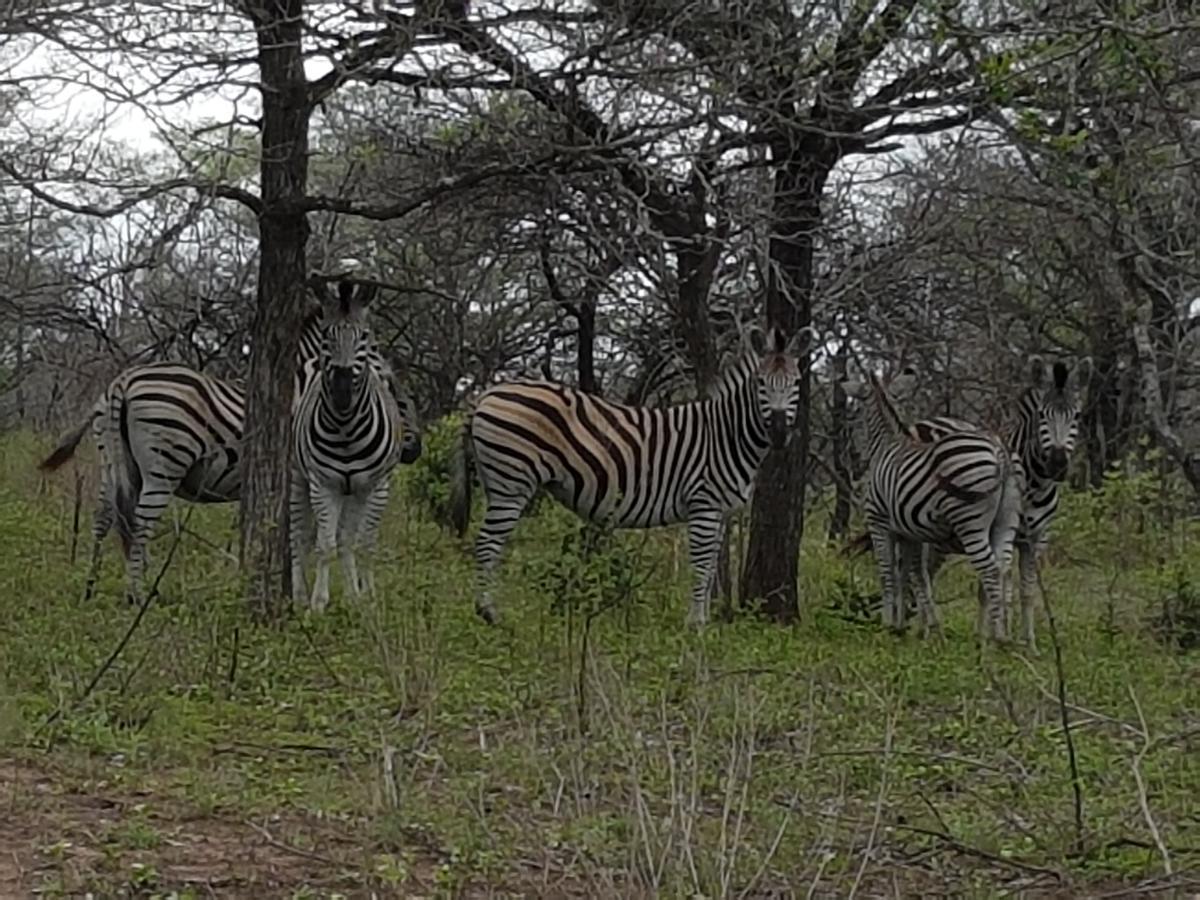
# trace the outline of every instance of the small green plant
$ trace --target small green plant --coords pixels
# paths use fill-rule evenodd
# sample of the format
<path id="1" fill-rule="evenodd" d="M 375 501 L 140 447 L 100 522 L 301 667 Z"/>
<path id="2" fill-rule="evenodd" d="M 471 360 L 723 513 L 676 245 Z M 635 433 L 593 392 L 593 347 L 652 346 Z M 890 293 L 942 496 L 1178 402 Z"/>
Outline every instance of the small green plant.
<path id="1" fill-rule="evenodd" d="M 461 449 L 465 416 L 462 412 L 453 412 L 429 424 L 422 434 L 422 454 L 412 465 L 400 467 L 404 493 L 412 504 L 429 512 L 433 519 L 443 525 L 448 525 L 450 521 L 449 511 L 450 487 L 457 456 Z"/>

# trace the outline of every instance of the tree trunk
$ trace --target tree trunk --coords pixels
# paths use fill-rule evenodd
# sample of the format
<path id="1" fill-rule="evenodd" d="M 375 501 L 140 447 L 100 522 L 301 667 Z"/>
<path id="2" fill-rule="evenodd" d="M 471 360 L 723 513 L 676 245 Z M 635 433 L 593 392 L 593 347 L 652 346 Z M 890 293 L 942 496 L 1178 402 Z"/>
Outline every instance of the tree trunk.
<path id="1" fill-rule="evenodd" d="M 598 390 L 595 372 L 594 356 L 595 350 L 595 329 L 596 307 L 594 302 L 583 300 L 574 306 L 577 323 L 577 367 L 579 388 L 583 393 L 596 394 Z"/>
<path id="2" fill-rule="evenodd" d="M 853 475 L 850 454 L 851 447 L 849 422 L 848 399 L 841 385 L 848 375 L 849 347 L 849 338 L 842 338 L 833 359 L 831 417 L 831 432 L 832 466 L 835 484 L 835 502 L 829 525 L 828 536 L 831 543 L 839 543 L 845 538 L 850 522 Z"/>
<path id="3" fill-rule="evenodd" d="M 307 189 L 309 105 L 301 44 L 303 0 L 272 0 L 246 6 L 256 25 L 263 106 L 261 176 L 263 208 L 259 221 L 260 259 L 256 309 L 253 321 L 242 463 L 243 487 L 240 508 L 240 561 L 247 578 L 247 597 L 254 613 L 270 619 L 279 615 L 290 592 L 287 507 L 290 460 L 290 415 L 294 374 L 306 289 L 306 245 L 310 229 L 300 203 Z"/>
<path id="4" fill-rule="evenodd" d="M 751 509 L 750 535 L 742 573 L 742 599 L 762 598 L 761 613 L 782 624 L 796 619 L 799 611 L 797 585 L 799 547 L 804 525 L 804 511 L 810 432 L 810 386 L 808 345 L 803 346 L 800 361 L 801 375 L 799 408 L 794 433 L 784 450 L 769 452 L 758 474 Z M 766 310 L 768 322 L 790 335 L 810 324 L 813 277 L 813 241 L 821 220 L 820 199 L 835 157 L 788 148 L 775 148 L 774 159 L 779 160 L 774 183 L 774 227 L 769 246 L 769 266 Z"/>

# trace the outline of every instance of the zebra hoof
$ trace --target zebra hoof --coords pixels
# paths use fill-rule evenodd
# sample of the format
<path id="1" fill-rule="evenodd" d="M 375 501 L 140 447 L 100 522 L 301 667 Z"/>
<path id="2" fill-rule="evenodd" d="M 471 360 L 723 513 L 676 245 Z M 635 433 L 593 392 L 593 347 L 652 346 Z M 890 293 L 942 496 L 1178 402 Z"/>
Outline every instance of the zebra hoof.
<path id="1" fill-rule="evenodd" d="M 499 617 L 495 609 L 491 606 L 477 605 L 476 610 L 477 615 L 489 626 L 495 626 L 499 624 Z"/>

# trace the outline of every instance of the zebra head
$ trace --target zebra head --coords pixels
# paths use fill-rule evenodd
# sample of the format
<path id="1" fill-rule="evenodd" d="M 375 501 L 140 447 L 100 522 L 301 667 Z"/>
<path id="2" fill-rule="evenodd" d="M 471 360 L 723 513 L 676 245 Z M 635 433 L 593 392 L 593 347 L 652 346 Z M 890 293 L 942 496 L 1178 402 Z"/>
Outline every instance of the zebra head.
<path id="1" fill-rule="evenodd" d="M 1031 438 L 1030 455 L 1035 471 L 1056 482 L 1062 482 L 1067 474 L 1070 456 L 1074 449 L 1078 434 L 1078 419 L 1081 407 L 1079 390 L 1091 377 L 1091 358 L 1080 360 L 1073 372 L 1064 361 L 1057 361 L 1052 365 L 1052 384 L 1045 386 L 1046 372 L 1042 358 L 1034 356 L 1031 362 L 1031 387 L 1028 395 L 1027 414 L 1032 420 L 1026 424 Z"/>
<path id="2" fill-rule="evenodd" d="M 758 410 L 772 447 L 779 449 L 785 446 L 797 417 L 800 399 L 801 375 L 798 359 L 800 348 L 812 329 L 807 327 L 798 331 L 789 341 L 780 329 L 771 326 L 764 341 L 760 342 L 761 334 L 755 331 L 753 348 L 758 358 L 755 375 Z"/>
<path id="3" fill-rule="evenodd" d="M 351 282 L 343 281 L 339 286 L 337 297 L 326 297 L 324 322 L 319 361 L 324 390 L 334 413 L 344 415 L 350 412 L 367 387 L 370 357 L 373 347 L 370 330 L 366 318 L 366 310 L 374 296 L 376 288 L 370 285 L 357 289 Z"/>

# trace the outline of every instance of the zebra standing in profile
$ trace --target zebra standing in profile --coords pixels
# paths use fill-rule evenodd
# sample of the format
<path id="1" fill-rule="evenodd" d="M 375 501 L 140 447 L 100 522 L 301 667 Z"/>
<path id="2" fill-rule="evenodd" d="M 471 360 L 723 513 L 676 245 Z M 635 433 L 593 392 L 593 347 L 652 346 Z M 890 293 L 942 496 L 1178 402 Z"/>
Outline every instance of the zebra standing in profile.
<path id="1" fill-rule="evenodd" d="M 194 503 L 236 502 L 241 492 L 240 451 L 245 419 L 245 395 L 241 384 L 221 380 L 178 363 L 161 362 L 132 366 L 115 377 L 78 427 L 65 436 L 38 469 L 53 472 L 70 460 L 89 428 L 97 447 L 99 474 L 98 496 L 93 521 L 93 548 L 84 597 L 88 601 L 95 591 L 104 539 L 115 525 L 126 560 L 127 595 L 131 603 L 139 603 L 146 559 L 146 542 L 173 495 Z M 305 318 L 297 361 L 292 408 L 312 376 L 321 341 L 321 309 L 314 310 Z M 408 395 L 397 393 L 397 400 L 416 436 L 415 410 Z M 388 372 L 380 356 L 373 364 Z"/>
<path id="2" fill-rule="evenodd" d="M 1073 370 L 1063 361 L 1057 361 L 1051 366 L 1052 379 L 1047 385 L 1045 361 L 1034 355 L 1030 361 L 1030 385 L 1018 398 L 1015 414 L 1002 436 L 1006 445 L 1020 462 L 1024 485 L 1021 518 L 1014 544 L 1018 558 L 1021 619 L 1020 638 L 1032 652 L 1036 652 L 1035 623 L 1039 593 L 1037 569 L 1048 545 L 1050 529 L 1058 507 L 1060 486 L 1065 479 L 1077 439 L 1081 388 L 1090 381 L 1091 359 L 1086 357 L 1080 360 Z M 935 575 L 944 562 L 944 555 L 934 553 L 930 559 L 930 576 Z M 851 547 L 866 548 L 865 535 L 851 542 Z M 939 423 L 938 418 L 926 422 Z"/>
<path id="3" fill-rule="evenodd" d="M 914 575 L 925 634 L 938 627 L 927 554 L 930 546 L 943 552 L 964 552 L 979 576 L 982 592 L 976 628 L 981 639 L 1005 640 L 1013 542 L 1019 522 L 1022 486 L 1020 468 L 999 437 L 961 420 L 944 419 L 945 430 L 927 422 L 911 428 L 897 415 L 887 389 L 908 390 L 916 378 L 911 369 L 907 369 L 885 386 L 873 372 L 869 377 L 872 397 L 867 416 L 869 465 L 865 515 L 880 574 L 885 623 L 898 631 L 904 624 L 903 589 Z M 848 395 L 863 399 L 867 389 L 860 381 L 843 384 Z"/>
<path id="4" fill-rule="evenodd" d="M 397 464 L 414 462 L 421 452 L 419 437 L 410 436 L 386 378 L 372 363 L 373 345 L 365 313 L 375 293 L 374 285 L 357 289 L 344 281 L 336 298 L 327 298 L 326 320 L 315 371 L 298 401 L 293 422 L 293 468 L 290 503 L 293 600 L 301 604 L 305 599 L 304 559 L 316 531 L 317 569 L 309 606 L 320 612 L 329 602 L 329 569 L 335 549 L 340 553 L 348 594 L 374 593 L 374 581 L 371 563 L 379 522 L 387 502 L 390 473 Z M 354 550 L 363 552 L 365 575 L 360 579 Z"/>
<path id="5" fill-rule="evenodd" d="M 747 502 L 759 467 L 770 448 L 784 447 L 797 414 L 802 379 L 796 352 L 805 329 L 789 341 L 774 327 L 765 338 L 726 369 L 709 397 L 677 406 L 650 408 L 613 403 L 549 381 L 506 382 L 489 388 L 478 399 L 466 427 L 452 487 L 451 512 L 461 536 L 470 514 L 470 463 L 472 458 L 487 500 L 484 520 L 475 545 L 477 576 L 476 610 L 489 624 L 498 619 L 491 593 L 494 569 L 519 519 L 539 487 L 584 519 L 620 528 L 639 528 L 687 522 L 690 557 L 696 574 L 688 622 L 699 626 L 708 620 L 708 602 L 726 514 Z"/>

